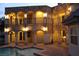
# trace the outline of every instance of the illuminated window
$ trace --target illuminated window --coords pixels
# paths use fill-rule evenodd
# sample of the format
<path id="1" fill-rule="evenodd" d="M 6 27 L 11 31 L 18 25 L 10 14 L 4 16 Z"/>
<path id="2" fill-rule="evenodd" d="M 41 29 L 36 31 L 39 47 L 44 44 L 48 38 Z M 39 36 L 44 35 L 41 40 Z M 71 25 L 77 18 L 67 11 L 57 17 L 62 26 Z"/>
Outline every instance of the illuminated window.
<path id="1" fill-rule="evenodd" d="M 41 11 L 37 11 L 36 14 L 36 23 L 43 23 L 44 13 Z M 45 16 L 46 16 L 46 15 L 45 14 Z"/>
<path id="2" fill-rule="evenodd" d="M 46 27 L 41 27 L 41 30 L 46 31 L 48 31 L 48 28 Z"/>
<path id="3" fill-rule="evenodd" d="M 27 14 L 24 14 L 24 17 L 27 18 Z"/>
<path id="4" fill-rule="evenodd" d="M 5 19 L 8 19 L 9 17 L 9 15 L 5 15 Z"/>

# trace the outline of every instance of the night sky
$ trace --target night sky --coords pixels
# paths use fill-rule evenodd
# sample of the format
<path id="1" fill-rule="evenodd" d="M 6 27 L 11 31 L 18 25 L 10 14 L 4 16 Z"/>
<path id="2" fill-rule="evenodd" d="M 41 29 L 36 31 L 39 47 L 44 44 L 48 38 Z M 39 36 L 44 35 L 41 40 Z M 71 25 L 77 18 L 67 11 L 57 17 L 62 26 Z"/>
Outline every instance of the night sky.
<path id="1" fill-rule="evenodd" d="M 3 17 L 4 16 L 5 8 L 6 7 L 10 7 L 23 6 L 28 6 L 41 5 L 47 5 L 52 7 L 57 5 L 57 3 L 0 3 L 0 17 Z"/>

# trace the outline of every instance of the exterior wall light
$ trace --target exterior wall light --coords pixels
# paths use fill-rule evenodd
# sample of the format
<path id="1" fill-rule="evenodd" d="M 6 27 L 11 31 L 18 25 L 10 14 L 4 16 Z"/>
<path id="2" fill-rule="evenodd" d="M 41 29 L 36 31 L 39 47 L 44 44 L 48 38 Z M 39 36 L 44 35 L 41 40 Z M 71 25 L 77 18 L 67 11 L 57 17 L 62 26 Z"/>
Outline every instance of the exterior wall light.
<path id="1" fill-rule="evenodd" d="M 47 17 L 47 13 L 43 13 L 45 14 L 42 16 Z"/>
<path id="2" fill-rule="evenodd" d="M 24 17 L 27 18 L 27 14 L 24 14 Z"/>
<path id="3" fill-rule="evenodd" d="M 40 28 L 44 31 L 48 31 L 48 29 L 49 28 L 45 27 Z"/>
<path id="4" fill-rule="evenodd" d="M 22 31 L 27 31 L 31 30 L 31 27 L 29 26 L 28 27 L 24 27 L 23 26 Z"/>
<path id="5" fill-rule="evenodd" d="M 10 30 L 10 28 L 4 28 L 4 32 L 9 32 Z"/>
<path id="6" fill-rule="evenodd" d="M 73 9 L 70 7 L 69 6 L 68 11 L 71 11 Z"/>
<path id="7" fill-rule="evenodd" d="M 5 15 L 5 19 L 8 19 L 10 17 L 7 15 Z"/>
<path id="8" fill-rule="evenodd" d="M 66 36 L 63 36 L 64 39 L 66 39 Z"/>

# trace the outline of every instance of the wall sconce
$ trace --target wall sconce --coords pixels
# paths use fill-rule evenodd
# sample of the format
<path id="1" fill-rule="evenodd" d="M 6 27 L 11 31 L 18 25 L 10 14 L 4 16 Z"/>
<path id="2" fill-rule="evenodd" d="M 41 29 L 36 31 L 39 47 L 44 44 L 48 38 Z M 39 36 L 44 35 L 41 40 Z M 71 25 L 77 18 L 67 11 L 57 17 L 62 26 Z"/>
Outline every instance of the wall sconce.
<path id="1" fill-rule="evenodd" d="M 63 36 L 64 39 L 66 39 L 66 36 Z"/>
<path id="2" fill-rule="evenodd" d="M 31 30 L 31 27 L 29 26 L 28 27 L 24 27 L 23 26 L 22 31 L 27 31 Z"/>
<path id="3" fill-rule="evenodd" d="M 9 32 L 10 30 L 10 28 L 4 28 L 4 32 Z"/>
<path id="4" fill-rule="evenodd" d="M 9 15 L 5 15 L 5 19 L 8 19 L 9 17 Z"/>
<path id="5" fill-rule="evenodd" d="M 29 28 L 27 26 L 26 28 L 24 27 L 21 29 L 24 31 L 29 31 Z"/>
<path id="6" fill-rule="evenodd" d="M 27 18 L 27 14 L 24 14 L 24 17 Z"/>
<path id="7" fill-rule="evenodd" d="M 69 6 L 68 11 L 71 11 L 72 9 L 72 7 L 70 7 Z"/>
<path id="8" fill-rule="evenodd" d="M 46 27 L 42 27 L 41 30 L 46 31 L 48 31 L 48 28 Z"/>
<path id="9" fill-rule="evenodd" d="M 47 13 L 43 13 L 45 14 L 42 16 L 47 17 Z"/>

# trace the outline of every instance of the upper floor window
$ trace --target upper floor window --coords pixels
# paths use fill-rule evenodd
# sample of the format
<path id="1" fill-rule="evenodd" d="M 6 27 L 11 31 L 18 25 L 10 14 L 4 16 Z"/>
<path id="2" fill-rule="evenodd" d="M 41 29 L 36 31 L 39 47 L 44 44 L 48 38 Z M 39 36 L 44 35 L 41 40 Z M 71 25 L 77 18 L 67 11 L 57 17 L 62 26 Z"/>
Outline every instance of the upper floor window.
<path id="1" fill-rule="evenodd" d="M 47 13 L 45 13 L 41 11 L 37 11 L 36 14 L 36 23 L 44 23 L 42 22 L 47 20 L 45 19 L 43 19 L 47 17 Z"/>
<path id="2" fill-rule="evenodd" d="M 23 24 L 24 22 L 25 13 L 21 11 L 17 13 L 17 16 L 18 24 Z"/>

